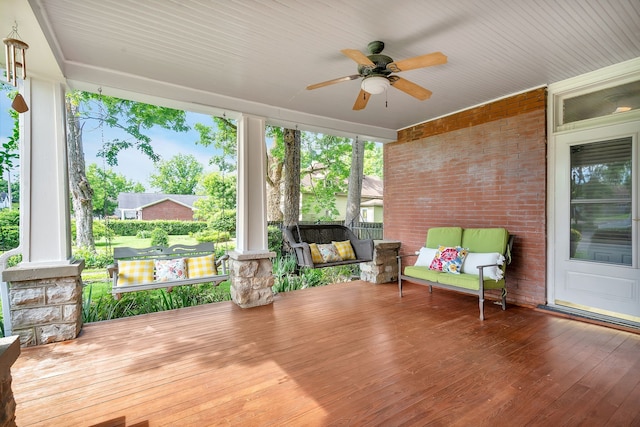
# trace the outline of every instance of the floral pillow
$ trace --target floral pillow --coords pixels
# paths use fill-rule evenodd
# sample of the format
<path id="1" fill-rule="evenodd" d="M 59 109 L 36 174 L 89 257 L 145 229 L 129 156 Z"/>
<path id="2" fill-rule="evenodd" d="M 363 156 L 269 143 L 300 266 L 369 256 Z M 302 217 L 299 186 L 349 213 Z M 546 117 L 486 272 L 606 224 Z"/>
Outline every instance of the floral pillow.
<path id="1" fill-rule="evenodd" d="M 320 252 L 322 256 L 324 263 L 343 261 L 339 254 L 336 247 L 331 243 L 329 244 L 321 244 L 317 245 Z"/>
<path id="2" fill-rule="evenodd" d="M 445 273 L 460 274 L 463 262 L 468 253 L 468 249 L 463 248 L 459 246 L 455 247 L 451 247 L 439 246 L 439 247 L 431 263 L 429 268 L 433 270 L 447 272 Z"/>
<path id="3" fill-rule="evenodd" d="M 155 281 L 162 282 L 185 279 L 187 278 L 186 265 L 184 258 L 177 258 L 175 259 L 169 259 L 155 260 Z"/>

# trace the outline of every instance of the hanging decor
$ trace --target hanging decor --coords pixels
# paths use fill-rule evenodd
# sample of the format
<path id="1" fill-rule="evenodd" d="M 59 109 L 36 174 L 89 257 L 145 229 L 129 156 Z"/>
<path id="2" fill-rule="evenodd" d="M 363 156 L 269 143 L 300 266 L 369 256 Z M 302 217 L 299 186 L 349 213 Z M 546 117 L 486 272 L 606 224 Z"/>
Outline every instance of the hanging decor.
<path id="1" fill-rule="evenodd" d="M 11 107 L 16 111 L 19 113 L 24 113 L 28 111 L 29 109 L 23 96 L 19 93 L 17 93 L 12 102 Z"/>
<path id="2" fill-rule="evenodd" d="M 26 56 L 25 52 L 29 47 L 29 45 L 20 39 L 17 30 L 17 23 L 15 23 L 10 34 L 2 40 L 5 46 L 5 61 L 7 82 L 16 87 L 17 85 L 17 73 L 19 67 L 21 70 L 21 78 L 26 80 Z"/>

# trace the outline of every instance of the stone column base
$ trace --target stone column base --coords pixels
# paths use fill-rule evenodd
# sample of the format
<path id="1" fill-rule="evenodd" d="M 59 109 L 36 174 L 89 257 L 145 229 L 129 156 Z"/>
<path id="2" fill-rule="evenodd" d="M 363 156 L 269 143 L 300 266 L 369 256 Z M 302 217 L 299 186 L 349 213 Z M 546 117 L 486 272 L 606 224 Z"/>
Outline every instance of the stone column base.
<path id="1" fill-rule="evenodd" d="M 392 282 L 398 281 L 398 270 L 397 257 L 401 245 L 401 241 L 383 240 L 374 240 L 374 253 L 372 261 L 360 264 L 361 280 L 377 284 Z"/>
<path id="2" fill-rule="evenodd" d="M 10 283 L 9 294 L 12 333 L 20 336 L 21 346 L 32 346 L 74 339 L 80 332 L 82 325 L 82 282 L 81 273 L 84 267 L 84 259 L 67 264 L 41 266 L 19 265 L 3 271 L 3 280 Z"/>
<path id="3" fill-rule="evenodd" d="M 242 308 L 248 308 L 258 306 L 271 304 L 273 301 L 273 293 L 272 288 L 274 281 L 273 271 L 271 258 L 275 257 L 276 253 L 267 251 L 259 251 L 243 253 L 233 251 L 229 253 L 230 259 L 230 274 L 231 286 L 230 290 L 232 301 Z"/>
<path id="4" fill-rule="evenodd" d="M 15 415 L 16 405 L 11 386 L 12 379 L 11 374 L 11 367 L 19 356 L 20 352 L 19 337 L 15 336 L 0 338 L 0 427 L 15 427 Z"/>

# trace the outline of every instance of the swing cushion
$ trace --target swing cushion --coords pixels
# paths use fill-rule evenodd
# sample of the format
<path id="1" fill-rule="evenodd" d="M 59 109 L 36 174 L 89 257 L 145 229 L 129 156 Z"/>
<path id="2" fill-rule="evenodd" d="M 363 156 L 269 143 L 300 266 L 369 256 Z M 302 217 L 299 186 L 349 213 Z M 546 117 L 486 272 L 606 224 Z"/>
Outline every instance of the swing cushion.
<path id="1" fill-rule="evenodd" d="M 352 246 L 350 240 L 344 241 L 333 241 L 332 243 L 336 248 L 342 260 L 355 260 L 356 258 L 355 253 Z"/>
<path id="2" fill-rule="evenodd" d="M 118 262 L 118 277 L 117 286 L 124 286 L 141 283 L 149 283 L 154 281 L 154 260 L 123 260 Z"/>
<path id="3" fill-rule="evenodd" d="M 189 278 L 195 278 L 211 276 L 217 275 L 217 269 L 215 263 L 215 257 L 212 253 L 211 255 L 196 257 L 187 258 L 187 269 Z"/>
<path id="4" fill-rule="evenodd" d="M 313 263 L 316 264 L 320 264 L 324 262 L 322 255 L 316 243 L 310 243 L 309 246 L 312 258 Z"/>
<path id="5" fill-rule="evenodd" d="M 184 258 L 178 258 L 174 259 L 155 259 L 155 281 L 162 282 L 185 279 L 187 278 L 186 262 Z"/>
<path id="6" fill-rule="evenodd" d="M 323 262 L 326 263 L 336 262 L 343 261 L 335 246 L 331 243 L 327 244 L 319 244 L 318 247 L 320 252 L 322 256 Z"/>

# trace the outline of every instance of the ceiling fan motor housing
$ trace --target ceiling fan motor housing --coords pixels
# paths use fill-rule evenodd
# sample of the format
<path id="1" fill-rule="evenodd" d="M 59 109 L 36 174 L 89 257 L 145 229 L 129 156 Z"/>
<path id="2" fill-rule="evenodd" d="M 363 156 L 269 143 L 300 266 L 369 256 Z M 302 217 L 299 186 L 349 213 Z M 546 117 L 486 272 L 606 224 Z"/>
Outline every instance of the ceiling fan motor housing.
<path id="1" fill-rule="evenodd" d="M 374 67 L 363 65 L 358 65 L 358 72 L 361 76 L 365 77 L 371 75 L 377 75 L 388 76 L 393 72 L 385 67 L 394 60 L 388 56 L 380 54 L 372 54 L 367 57 L 376 65 Z"/>

